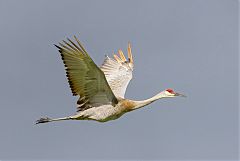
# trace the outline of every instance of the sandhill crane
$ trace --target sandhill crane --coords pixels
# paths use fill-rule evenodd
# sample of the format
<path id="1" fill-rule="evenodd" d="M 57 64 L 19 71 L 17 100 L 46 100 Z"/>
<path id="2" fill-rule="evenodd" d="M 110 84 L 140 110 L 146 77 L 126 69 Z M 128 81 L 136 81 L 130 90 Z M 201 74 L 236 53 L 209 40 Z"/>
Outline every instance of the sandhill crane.
<path id="1" fill-rule="evenodd" d="M 122 51 L 123 50 L 118 50 L 119 55 L 113 55 L 114 59 L 107 56 L 106 57 L 100 69 L 94 62 L 83 47 L 78 39 L 74 35 L 75 43 L 70 39 L 66 39 L 69 41 L 64 41 L 58 45 L 54 45 L 59 49 L 66 71 L 66 75 L 73 95 L 76 96 L 80 96 L 77 102 L 77 113 L 74 115 L 66 117 L 53 119 L 47 117 L 38 119 L 35 124 L 64 120 L 93 120 L 101 122 L 104 122 L 117 119 L 126 113 L 140 108 L 145 106 L 159 99 L 180 96 L 185 96 L 175 92 L 171 89 L 167 89 L 152 97 L 148 99 L 140 101 L 129 100 L 124 98 L 125 92 L 129 82 L 132 78 L 133 66 L 134 68 L 133 59 L 130 43 L 128 43 L 128 59 L 126 59 Z"/>

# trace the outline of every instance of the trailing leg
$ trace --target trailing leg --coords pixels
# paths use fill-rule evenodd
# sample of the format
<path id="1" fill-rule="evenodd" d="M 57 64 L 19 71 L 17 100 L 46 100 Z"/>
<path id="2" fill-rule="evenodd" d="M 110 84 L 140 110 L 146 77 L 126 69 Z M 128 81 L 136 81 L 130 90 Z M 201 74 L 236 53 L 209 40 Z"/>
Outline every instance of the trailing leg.
<path id="1" fill-rule="evenodd" d="M 43 118 L 41 118 L 35 122 L 37 123 L 35 124 L 46 123 L 56 121 L 68 120 L 72 120 L 75 119 L 71 116 L 67 117 L 52 119 L 47 117 Z"/>

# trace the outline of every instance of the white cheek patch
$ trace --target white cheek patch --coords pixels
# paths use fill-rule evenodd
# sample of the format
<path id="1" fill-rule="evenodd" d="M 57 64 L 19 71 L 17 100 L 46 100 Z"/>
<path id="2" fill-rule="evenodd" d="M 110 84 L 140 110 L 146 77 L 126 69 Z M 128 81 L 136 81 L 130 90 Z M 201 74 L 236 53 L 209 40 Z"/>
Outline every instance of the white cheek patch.
<path id="1" fill-rule="evenodd" d="M 165 94 L 168 96 L 174 96 L 174 94 L 167 91 L 165 91 Z"/>

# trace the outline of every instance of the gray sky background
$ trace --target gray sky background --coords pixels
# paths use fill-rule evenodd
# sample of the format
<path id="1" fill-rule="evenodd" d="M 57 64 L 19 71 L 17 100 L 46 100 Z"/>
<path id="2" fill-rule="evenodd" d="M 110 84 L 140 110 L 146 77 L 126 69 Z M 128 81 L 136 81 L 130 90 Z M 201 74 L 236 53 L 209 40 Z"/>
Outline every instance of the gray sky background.
<path id="1" fill-rule="evenodd" d="M 1 50 L 0 67 L 0 130 L 0 159 L 76 159 L 80 160 L 91 159 L 190 159 L 237 159 L 238 153 L 238 27 L 238 0 L 173 0 L 129 1 L 125 0 L 113 1 L 108 0 L 70 1 L 36 1 L 28 0 L 17 1 L 0 0 L 0 46 Z M 35 120 L 42 116 L 57 117 L 67 116 L 76 112 L 75 105 L 77 98 L 72 96 L 65 75 L 64 67 L 57 50 L 53 45 L 68 37 L 71 37 L 76 34 L 97 64 L 101 65 L 105 54 L 110 54 L 120 48 L 126 52 L 127 42 L 131 41 L 135 64 L 134 78 L 130 83 L 126 94 L 127 98 L 139 100 L 147 98 L 167 88 L 172 88 L 187 95 L 187 99 L 181 98 L 167 99 L 158 101 L 142 109 L 127 114 L 117 120 L 103 124 L 91 121 L 70 121 L 38 125 L 34 125 Z"/>

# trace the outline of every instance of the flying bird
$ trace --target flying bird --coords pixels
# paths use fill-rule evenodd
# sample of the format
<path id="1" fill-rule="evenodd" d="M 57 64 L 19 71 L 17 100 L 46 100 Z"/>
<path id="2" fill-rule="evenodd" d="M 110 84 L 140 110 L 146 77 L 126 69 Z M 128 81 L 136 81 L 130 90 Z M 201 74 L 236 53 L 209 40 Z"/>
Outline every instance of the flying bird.
<path id="1" fill-rule="evenodd" d="M 161 98 L 170 98 L 178 96 L 184 96 L 183 94 L 177 93 L 171 89 L 167 89 L 148 99 L 140 101 L 131 100 L 124 97 L 128 85 L 131 79 L 134 65 L 130 42 L 128 45 L 127 51 L 128 55 L 127 60 L 122 50 L 118 50 L 118 55 L 114 53 L 113 58 L 106 56 L 106 57 L 101 67 L 98 67 L 91 58 L 78 39 L 74 36 L 75 40 L 67 39 L 58 45 L 54 45 L 58 48 L 65 66 L 66 74 L 73 96 L 79 96 L 77 103 L 77 111 L 74 115 L 66 117 L 52 119 L 47 117 L 41 118 L 35 122 L 37 124 L 65 120 L 94 120 L 100 122 L 104 122 L 116 119 L 129 112 L 143 107 Z"/>

